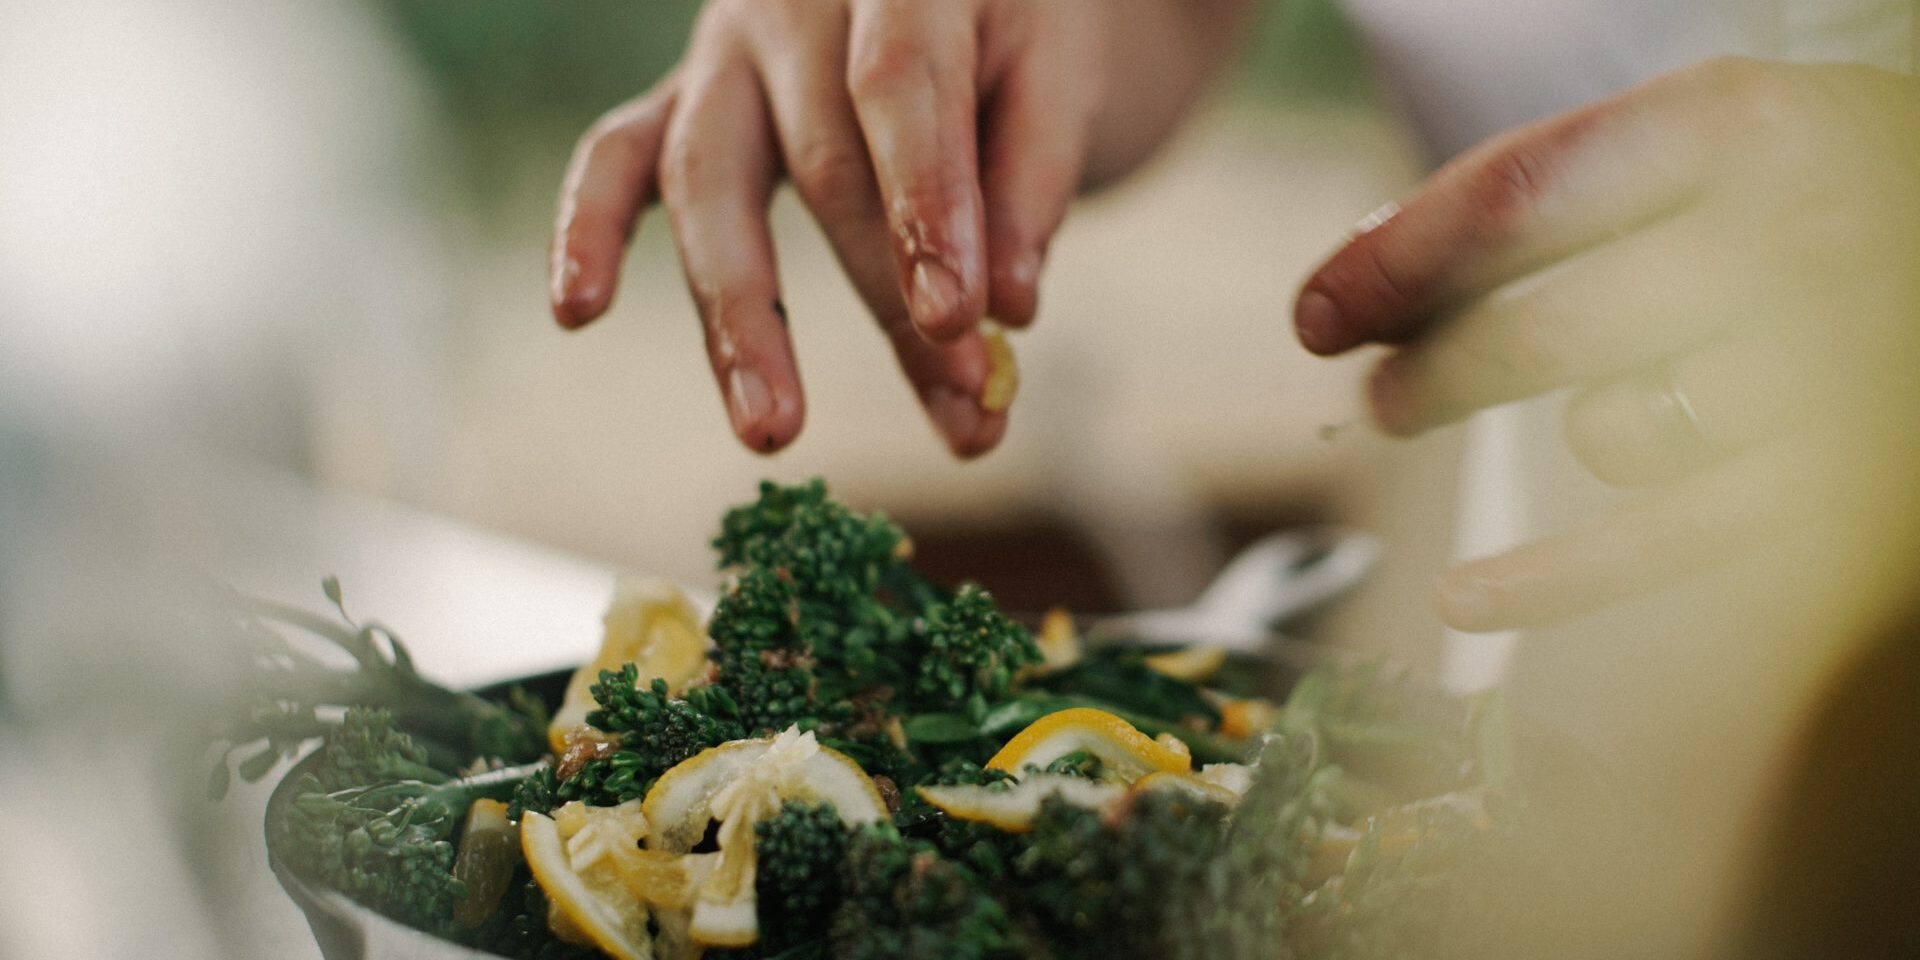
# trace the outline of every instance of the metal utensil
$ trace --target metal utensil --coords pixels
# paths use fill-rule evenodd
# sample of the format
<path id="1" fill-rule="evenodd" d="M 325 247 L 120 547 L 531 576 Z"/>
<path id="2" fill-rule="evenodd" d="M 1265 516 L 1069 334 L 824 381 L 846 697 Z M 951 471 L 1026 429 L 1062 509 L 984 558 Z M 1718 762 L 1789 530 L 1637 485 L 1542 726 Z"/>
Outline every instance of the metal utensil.
<path id="1" fill-rule="evenodd" d="M 1087 628 L 1088 638 L 1094 643 L 1160 646 L 1213 646 L 1244 655 L 1261 656 L 1279 637 L 1275 625 L 1307 613 L 1348 592 L 1372 569 L 1380 553 L 1380 543 L 1371 536 L 1329 527 L 1310 527 L 1268 535 L 1245 548 L 1228 563 L 1194 602 L 1184 607 L 1140 612 L 1101 620 Z"/>

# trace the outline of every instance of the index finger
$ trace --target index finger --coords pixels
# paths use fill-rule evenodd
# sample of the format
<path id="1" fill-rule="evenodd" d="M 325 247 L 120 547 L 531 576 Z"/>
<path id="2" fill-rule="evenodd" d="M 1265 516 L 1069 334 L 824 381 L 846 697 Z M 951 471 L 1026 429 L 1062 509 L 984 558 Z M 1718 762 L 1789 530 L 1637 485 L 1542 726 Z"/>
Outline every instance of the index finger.
<path id="1" fill-rule="evenodd" d="M 905 299 L 914 328 L 930 340 L 947 341 L 974 329 L 986 309 L 986 271 L 984 210 L 979 181 L 974 62 L 976 54 L 970 3 L 923 4 L 893 0 L 860 0 L 853 5 L 847 84 L 873 163 L 884 204 Z"/>
<path id="2" fill-rule="evenodd" d="M 569 163 L 556 213 L 549 265 L 550 301 L 556 322 L 569 329 L 580 327 L 604 313 L 610 306 L 619 277 L 621 257 L 642 210 L 656 194 L 659 155 L 664 132 L 672 113 L 677 89 L 677 77 L 669 76 L 649 92 L 610 111 L 582 136 Z"/>
<path id="3" fill-rule="evenodd" d="M 1708 168 L 1709 143 L 1689 107 L 1695 102 L 1693 85 L 1660 86 L 1656 83 L 1498 137 L 1448 163 L 1396 211 L 1353 237 L 1306 281 L 1295 305 L 1295 327 L 1301 343 L 1315 354 L 1334 355 L 1367 343 L 1398 343 L 1419 336 L 1436 315 L 1495 286 L 1680 208 L 1697 191 Z"/>

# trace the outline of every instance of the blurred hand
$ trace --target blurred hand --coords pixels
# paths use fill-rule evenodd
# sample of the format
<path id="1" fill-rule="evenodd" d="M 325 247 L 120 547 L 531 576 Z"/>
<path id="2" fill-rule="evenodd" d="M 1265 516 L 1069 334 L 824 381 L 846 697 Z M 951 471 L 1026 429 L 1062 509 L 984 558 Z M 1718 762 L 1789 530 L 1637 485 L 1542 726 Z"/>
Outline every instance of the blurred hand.
<path id="1" fill-rule="evenodd" d="M 1565 437 L 1580 460 L 1604 481 L 1656 489 L 1591 526 L 1452 569 L 1437 584 L 1442 617 L 1463 630 L 1495 629 L 1550 621 L 1645 590 L 1766 546 L 1802 550 L 1833 536 L 1882 545 L 1911 537 L 1920 475 L 1914 438 L 1920 407 L 1920 86 L 1912 79 L 1857 67 L 1801 67 L 1732 60 L 1712 62 L 1491 141 L 1442 168 L 1396 212 L 1354 239 L 1307 281 L 1296 306 L 1297 335 L 1312 352 L 1334 355 L 1371 342 L 1392 346 L 1369 380 L 1370 414 L 1385 432 L 1406 437 L 1505 402 L 1568 386 Z"/>
<path id="2" fill-rule="evenodd" d="M 1075 191 L 1133 168 L 1172 129 L 1233 36 L 1245 0 L 712 0 L 699 19 L 683 63 L 656 88 L 605 116 L 579 143 L 563 189 L 552 254 L 551 295 L 557 322 L 573 329 L 604 313 L 613 297 L 622 251 L 641 210 L 658 197 L 667 210 L 733 428 L 749 448 L 770 453 L 787 445 L 802 428 L 804 402 L 780 295 L 765 209 L 778 179 L 787 178 L 821 226 L 939 432 L 956 455 L 969 458 L 995 446 L 1006 426 L 1001 402 L 981 403 L 991 364 L 979 323 L 985 315 L 1016 327 L 1032 321 L 1045 251 Z"/>

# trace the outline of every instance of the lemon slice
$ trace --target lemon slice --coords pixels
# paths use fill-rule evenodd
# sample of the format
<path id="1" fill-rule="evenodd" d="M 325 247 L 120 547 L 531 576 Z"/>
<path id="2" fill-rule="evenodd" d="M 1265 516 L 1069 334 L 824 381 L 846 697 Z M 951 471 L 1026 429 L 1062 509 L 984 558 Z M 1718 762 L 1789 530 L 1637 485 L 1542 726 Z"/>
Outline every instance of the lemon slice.
<path id="1" fill-rule="evenodd" d="M 565 753 L 568 733 L 586 722 L 587 715 L 597 706 L 590 691 L 602 671 L 617 670 L 630 661 L 637 666 L 641 686 L 656 678 L 666 679 L 670 692 L 677 693 L 707 669 L 706 643 L 698 612 L 686 595 L 672 584 L 654 579 L 622 578 L 603 620 L 605 627 L 601 648 L 595 658 L 572 674 L 561 703 L 550 724 L 548 734 L 554 753 Z"/>
<path id="2" fill-rule="evenodd" d="M 704 751 L 666 772 L 647 795 L 641 807 L 650 825 L 648 845 L 652 851 L 687 853 L 705 837 L 710 824 L 719 821 L 717 858 L 695 889 L 687 935 L 701 945 L 735 947 L 751 945 L 759 938 L 754 891 L 755 869 L 754 824 L 777 814 L 786 800 L 833 804 L 842 822 L 852 826 L 879 822 L 888 816 L 888 809 L 873 781 L 853 760 L 834 750 L 819 746 L 813 734 L 790 728 L 776 737 L 731 742 Z"/>
<path id="3" fill-rule="evenodd" d="M 1233 807 L 1238 801 L 1241 795 L 1223 786 L 1193 774 L 1161 771 L 1149 774 L 1135 783 L 1132 788 L 1134 792 L 1162 791 Z"/>
<path id="4" fill-rule="evenodd" d="M 1127 787 L 1117 782 L 1092 780 L 1070 775 L 1037 773 L 1007 787 L 995 788 L 978 785 L 929 786 L 917 788 L 918 794 L 928 803 L 954 819 L 988 824 L 1002 831 L 1015 833 L 1028 831 L 1043 802 L 1050 797 L 1058 796 L 1076 806 L 1102 810 L 1127 796 Z"/>
<path id="5" fill-rule="evenodd" d="M 1105 770 L 1127 784 L 1156 771 L 1187 772 L 1192 764 L 1185 750 L 1175 750 L 1146 736 L 1119 716 L 1098 709 L 1081 707 L 1059 711 L 1040 718 L 1016 735 L 986 764 L 989 769 L 1004 771 L 1020 779 L 1028 766 L 1043 769 L 1059 758 L 1078 751 L 1088 752 L 1100 760 Z"/>
<path id="6" fill-rule="evenodd" d="M 507 803 L 482 797 L 471 804 L 458 846 L 452 872 L 467 888 L 467 896 L 454 906 L 454 919 L 465 929 L 477 929 L 494 913 L 507 891 L 513 875 L 521 860 L 521 847 L 516 826 L 507 819 Z"/>
<path id="7" fill-rule="evenodd" d="M 569 837 L 556 819 L 529 810 L 519 824 L 522 849 L 531 872 L 551 903 L 555 933 L 568 940 L 573 933 L 618 960 L 652 960 L 653 952 L 648 926 L 649 912 L 645 905 L 628 892 L 608 863 L 586 860 L 584 869 L 575 866 L 569 848 L 587 826 L 584 822 Z M 590 834 L 587 848 L 602 843 Z M 574 819 L 563 815 L 565 808 L 555 813 L 563 820 Z"/>
<path id="8" fill-rule="evenodd" d="M 1238 739 L 1244 739 L 1270 730 L 1278 719 L 1279 709 L 1273 702 L 1260 698 L 1232 699 L 1222 705 L 1219 732 L 1223 735 Z"/>
<path id="9" fill-rule="evenodd" d="M 997 324 L 989 322 L 981 325 L 989 363 L 989 372 L 981 390 L 979 405 L 982 410 L 989 412 L 1002 412 L 1009 408 L 1018 390 L 1020 380 L 1018 367 L 1013 350 L 1004 330 Z"/>
<path id="10" fill-rule="evenodd" d="M 1196 775 L 1198 779 L 1228 791 L 1237 798 L 1245 795 L 1252 783 L 1253 768 L 1245 764 L 1235 763 L 1217 763 L 1204 765 Z"/>
<path id="11" fill-rule="evenodd" d="M 1036 643 L 1042 654 L 1042 661 L 1036 672 L 1044 673 L 1056 672 L 1075 665 L 1083 658 L 1083 648 L 1071 614 L 1064 608 L 1055 607 L 1046 613 L 1035 636 Z"/>
<path id="12" fill-rule="evenodd" d="M 1217 673 L 1225 663 L 1227 656 L 1226 649 L 1218 647 L 1195 646 L 1148 656 L 1142 659 L 1147 667 L 1166 676 L 1189 682 L 1202 682 Z"/>

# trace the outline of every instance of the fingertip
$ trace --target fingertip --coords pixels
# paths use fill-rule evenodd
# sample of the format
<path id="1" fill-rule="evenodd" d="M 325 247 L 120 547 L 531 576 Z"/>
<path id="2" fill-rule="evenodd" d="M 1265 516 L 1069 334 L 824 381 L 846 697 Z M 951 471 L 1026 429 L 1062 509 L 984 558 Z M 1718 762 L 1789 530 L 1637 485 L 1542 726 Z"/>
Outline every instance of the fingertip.
<path id="1" fill-rule="evenodd" d="M 610 306 L 611 293 L 608 288 L 601 286 L 581 286 L 553 305 L 553 313 L 556 320 L 563 329 L 574 330 L 584 327 L 604 314 Z"/>
<path id="2" fill-rule="evenodd" d="M 1356 345 L 1347 330 L 1339 308 L 1333 298 L 1309 283 L 1297 299 L 1294 312 L 1294 323 L 1297 337 L 1305 349 L 1319 356 L 1331 356 L 1345 351 Z"/>
<path id="3" fill-rule="evenodd" d="M 1001 441 L 1007 428 L 1008 420 L 1006 413 L 986 413 L 982 418 L 974 433 L 962 442 L 950 443 L 950 450 L 957 459 L 967 461 L 979 458 L 995 449 Z"/>
<path id="4" fill-rule="evenodd" d="M 1028 252 L 995 263 L 992 273 L 988 312 L 994 319 L 1005 326 L 1023 329 L 1030 326 L 1037 313 L 1040 258 L 1037 253 Z"/>
<path id="5" fill-rule="evenodd" d="M 928 415 L 952 454 L 960 460 L 974 459 L 993 449 L 1004 435 L 1007 419 L 1005 412 L 990 412 L 982 409 L 976 397 L 943 384 L 930 388 L 924 399 Z"/>
<path id="6" fill-rule="evenodd" d="M 1467 564 L 1449 570 L 1435 578 L 1433 586 L 1434 607 L 1443 623 L 1454 630 L 1471 633 L 1496 631 L 1503 628 L 1491 586 Z"/>
<path id="7" fill-rule="evenodd" d="M 746 366 L 737 366 L 728 374 L 725 391 L 729 417 L 736 435 L 747 448 L 757 453 L 770 455 L 786 448 L 797 438 L 804 423 L 804 402 L 797 389 L 789 386 L 776 387 L 758 371 Z"/>
<path id="8" fill-rule="evenodd" d="M 551 264 L 549 297 L 552 314 L 557 324 L 564 329 L 571 330 L 580 328 L 602 315 L 610 306 L 613 290 L 611 280 L 594 275 L 585 269 L 576 257 L 566 256 Z"/>

